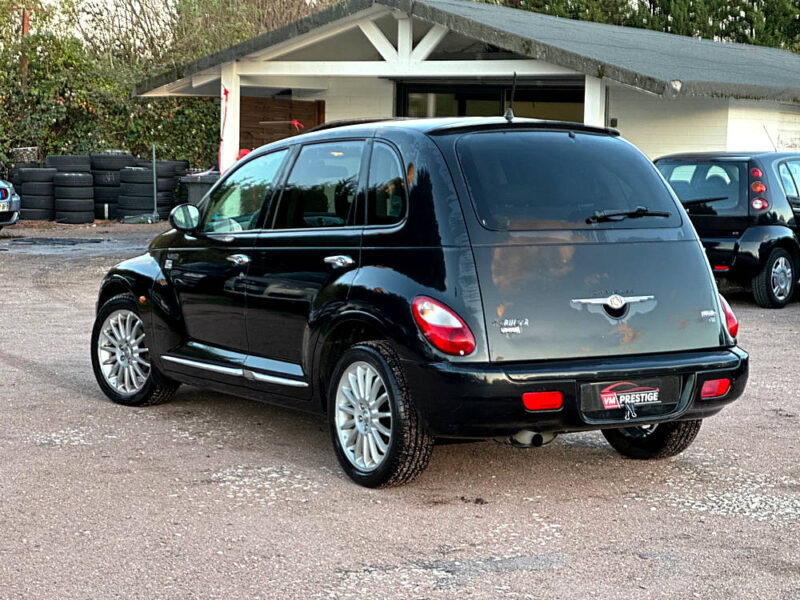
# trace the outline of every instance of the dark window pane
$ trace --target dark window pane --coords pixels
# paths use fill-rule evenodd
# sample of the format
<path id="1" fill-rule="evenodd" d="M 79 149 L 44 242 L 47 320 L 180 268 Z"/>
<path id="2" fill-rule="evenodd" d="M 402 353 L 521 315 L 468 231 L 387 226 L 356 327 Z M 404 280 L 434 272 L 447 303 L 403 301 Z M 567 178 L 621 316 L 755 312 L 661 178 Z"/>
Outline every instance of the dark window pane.
<path id="1" fill-rule="evenodd" d="M 748 165 L 745 161 L 685 160 L 665 160 L 658 162 L 657 167 L 668 181 L 690 215 L 703 216 L 746 216 L 748 212 L 747 176 Z M 697 202 L 706 198 L 709 202 Z"/>
<path id="2" fill-rule="evenodd" d="M 288 151 L 282 150 L 249 161 L 230 174 L 211 195 L 207 201 L 203 223 L 201 230 L 205 232 L 235 232 L 255 229 L 258 225 L 258 219 L 262 205 L 270 193 L 276 175 Z"/>
<path id="3" fill-rule="evenodd" d="M 562 132 L 530 131 L 505 131 L 467 134 L 458 142 L 458 151 L 465 179 L 479 219 L 486 228 L 497 230 L 517 230 L 674 227 L 680 225 L 681 220 L 673 199 L 663 181 L 648 160 L 636 149 L 622 140 L 604 135 Z M 587 224 L 586 219 L 598 211 L 632 211 L 640 206 L 656 211 L 670 213 L 669 217 L 647 217 Z"/>
<path id="4" fill-rule="evenodd" d="M 799 165 L 796 163 L 789 163 L 789 165 L 782 163 L 779 168 L 779 172 L 786 195 L 790 197 L 797 197 L 798 194 L 795 183 L 795 179 L 800 175 L 797 168 Z"/>
<path id="5" fill-rule="evenodd" d="M 350 141 L 309 145 L 302 149 L 292 170 L 282 195 L 275 223 L 275 229 L 338 227 L 354 224 L 359 171 L 364 143 L 359 141 Z"/>
<path id="6" fill-rule="evenodd" d="M 405 211 L 405 195 L 403 169 L 395 152 L 388 145 L 381 143 L 375 143 L 372 154 L 368 180 L 367 225 L 385 225 L 397 223 L 402 219 Z"/>

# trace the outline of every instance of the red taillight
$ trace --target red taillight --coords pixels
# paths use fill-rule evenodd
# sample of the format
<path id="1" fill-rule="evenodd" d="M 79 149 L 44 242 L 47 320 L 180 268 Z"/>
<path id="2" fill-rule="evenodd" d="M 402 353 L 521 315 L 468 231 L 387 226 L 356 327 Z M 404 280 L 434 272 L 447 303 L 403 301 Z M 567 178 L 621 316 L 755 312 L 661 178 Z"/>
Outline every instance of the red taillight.
<path id="1" fill-rule="evenodd" d="M 750 187 L 751 191 L 757 194 L 760 194 L 766 192 L 766 187 L 764 183 L 760 181 L 754 181 Z"/>
<path id="2" fill-rule="evenodd" d="M 460 317 L 449 308 L 428 297 L 420 296 L 414 299 L 412 303 L 412 311 L 414 319 L 426 339 L 436 348 L 445 354 L 462 356 L 470 354 L 475 348 L 474 336 Z"/>
<path id="3" fill-rule="evenodd" d="M 9 195 L 8 190 L 4 188 L 0 188 L 0 200 L 5 200 L 8 196 Z"/>
<path id="4" fill-rule="evenodd" d="M 535 392 L 523 393 L 522 398 L 524 408 L 530 411 L 547 410 L 556 410 L 562 407 L 563 397 L 561 392 L 553 391 L 547 391 L 543 392 Z"/>
<path id="5" fill-rule="evenodd" d="M 726 272 L 730 269 L 729 268 L 728 266 L 724 266 L 716 265 L 718 266 L 714 266 L 713 269 L 716 272 Z"/>
<path id="6" fill-rule="evenodd" d="M 730 389 L 731 383 L 730 379 L 718 379 L 706 381 L 701 388 L 701 398 L 714 398 L 724 396 L 728 391 Z"/>
<path id="7" fill-rule="evenodd" d="M 732 338 L 736 338 L 738 333 L 739 325 L 738 321 L 729 304 L 725 298 L 720 293 L 719 298 L 725 316 L 727 329 Z"/>
<path id="8" fill-rule="evenodd" d="M 750 169 L 750 176 L 755 179 L 761 178 L 763 176 L 763 172 L 758 168 L 755 168 L 755 167 Z"/>
<path id="9" fill-rule="evenodd" d="M 764 210 L 768 208 L 769 204 L 767 200 L 761 197 L 757 197 L 751 201 L 751 205 L 754 210 Z"/>

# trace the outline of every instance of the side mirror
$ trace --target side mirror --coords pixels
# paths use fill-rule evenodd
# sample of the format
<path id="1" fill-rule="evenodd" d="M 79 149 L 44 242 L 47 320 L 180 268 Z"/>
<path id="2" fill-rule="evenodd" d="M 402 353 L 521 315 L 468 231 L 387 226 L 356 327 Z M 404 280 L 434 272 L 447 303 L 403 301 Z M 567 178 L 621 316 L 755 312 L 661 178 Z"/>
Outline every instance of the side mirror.
<path id="1" fill-rule="evenodd" d="M 172 209 L 169 216 L 169 221 L 172 227 L 180 231 L 187 232 L 192 232 L 196 230 L 199 224 L 200 216 L 199 210 L 196 206 L 189 204 L 181 204 Z"/>

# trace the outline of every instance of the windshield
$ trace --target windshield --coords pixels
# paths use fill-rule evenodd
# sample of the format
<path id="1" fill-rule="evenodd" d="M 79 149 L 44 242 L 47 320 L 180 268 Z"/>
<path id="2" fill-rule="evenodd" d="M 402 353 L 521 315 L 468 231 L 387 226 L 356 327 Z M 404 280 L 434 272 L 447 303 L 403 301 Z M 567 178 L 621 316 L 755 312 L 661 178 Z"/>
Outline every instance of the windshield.
<path id="1" fill-rule="evenodd" d="M 561 131 L 526 131 L 514 130 L 466 134 L 458 142 L 458 155 L 477 216 L 484 227 L 494 230 L 603 229 L 677 227 L 682 223 L 678 211 L 671 195 L 651 163 L 635 148 L 622 140 L 607 135 Z M 591 219 L 597 213 L 637 213 L 643 209 L 652 212 L 667 212 L 670 216 L 642 214 L 635 218 Z"/>
<path id="2" fill-rule="evenodd" d="M 686 160 L 666 160 L 657 162 L 657 167 L 670 184 L 690 215 L 705 216 L 746 216 L 748 212 L 746 187 L 747 183 L 747 163 L 742 161 Z"/>

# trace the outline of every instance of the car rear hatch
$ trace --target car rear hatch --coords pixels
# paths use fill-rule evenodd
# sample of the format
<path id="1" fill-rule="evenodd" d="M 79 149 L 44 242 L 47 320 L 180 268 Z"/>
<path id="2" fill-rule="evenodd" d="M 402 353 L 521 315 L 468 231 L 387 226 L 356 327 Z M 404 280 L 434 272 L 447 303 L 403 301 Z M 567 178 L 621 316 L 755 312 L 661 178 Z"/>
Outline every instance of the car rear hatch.
<path id="1" fill-rule="evenodd" d="M 511 131 L 467 133 L 456 142 L 457 154 L 476 219 L 469 227 L 477 267 L 492 361 L 522 361 L 674 352 L 718 347 L 723 343 L 716 291 L 701 248 L 684 216 L 650 162 L 628 143 L 608 135 L 559 131 Z M 643 214 L 641 207 L 658 214 Z"/>
<path id="2" fill-rule="evenodd" d="M 738 157 L 702 158 L 668 158 L 657 161 L 657 166 L 672 187 L 684 206 L 704 244 L 709 260 L 716 270 L 723 272 L 732 265 L 738 248 L 737 240 L 748 225 L 749 215 L 748 174 L 749 164 L 746 159 Z"/>

